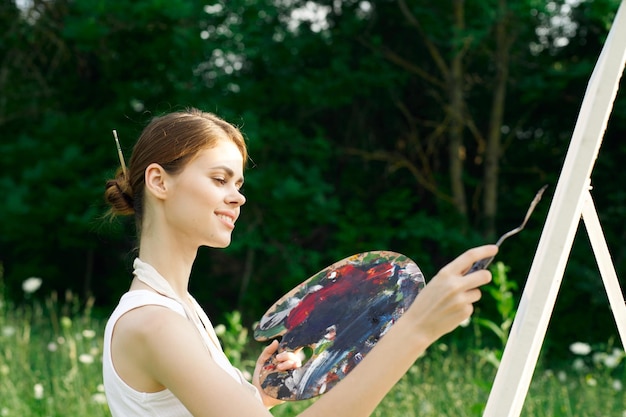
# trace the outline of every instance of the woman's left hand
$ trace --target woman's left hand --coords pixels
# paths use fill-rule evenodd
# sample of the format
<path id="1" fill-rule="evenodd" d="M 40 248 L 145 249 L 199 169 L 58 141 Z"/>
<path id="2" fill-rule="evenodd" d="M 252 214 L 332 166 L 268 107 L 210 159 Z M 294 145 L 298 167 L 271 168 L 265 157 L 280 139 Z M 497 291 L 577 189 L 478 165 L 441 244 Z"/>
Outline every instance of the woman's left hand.
<path id="1" fill-rule="evenodd" d="M 253 383 L 259 392 L 265 406 L 269 408 L 283 403 L 284 401 L 276 399 L 267 395 L 260 386 L 260 373 L 263 366 L 276 351 L 279 345 L 278 341 L 275 340 L 265 348 L 257 360 L 253 376 Z M 287 351 L 279 353 L 276 357 L 277 362 L 278 360 L 277 370 L 281 371 L 285 371 L 298 368 L 302 366 L 301 356 L 296 352 L 290 352 Z"/>

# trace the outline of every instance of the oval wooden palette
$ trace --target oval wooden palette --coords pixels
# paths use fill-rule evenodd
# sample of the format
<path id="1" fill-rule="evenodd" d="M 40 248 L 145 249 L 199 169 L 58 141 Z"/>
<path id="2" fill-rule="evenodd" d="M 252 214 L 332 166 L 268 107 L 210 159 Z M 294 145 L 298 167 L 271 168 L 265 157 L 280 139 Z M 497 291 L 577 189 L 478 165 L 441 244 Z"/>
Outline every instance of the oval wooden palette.
<path id="1" fill-rule="evenodd" d="M 260 373 L 261 386 L 269 396 L 283 400 L 301 400 L 311 398 L 327 392 L 360 362 L 411 304 L 426 282 L 418 266 L 409 258 L 401 254 L 388 251 L 372 251 L 353 255 L 325 268 L 296 287 L 279 299 L 263 316 L 253 332 L 257 341 L 264 341 L 282 336 L 277 353 L 304 349 L 309 352 L 306 362 L 299 369 L 277 372 L 275 354 L 268 360 Z"/>

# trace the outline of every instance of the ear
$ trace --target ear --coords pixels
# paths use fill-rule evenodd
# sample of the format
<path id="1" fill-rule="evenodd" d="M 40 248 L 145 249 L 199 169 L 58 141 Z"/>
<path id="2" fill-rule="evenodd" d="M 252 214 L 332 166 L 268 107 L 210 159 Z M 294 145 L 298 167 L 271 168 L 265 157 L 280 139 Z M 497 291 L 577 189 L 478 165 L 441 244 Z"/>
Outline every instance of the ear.
<path id="1" fill-rule="evenodd" d="M 162 166 L 156 163 L 152 163 L 146 167 L 144 181 L 145 179 L 145 188 L 147 192 L 159 199 L 165 199 L 167 195 L 167 191 L 166 180 L 167 173 Z"/>

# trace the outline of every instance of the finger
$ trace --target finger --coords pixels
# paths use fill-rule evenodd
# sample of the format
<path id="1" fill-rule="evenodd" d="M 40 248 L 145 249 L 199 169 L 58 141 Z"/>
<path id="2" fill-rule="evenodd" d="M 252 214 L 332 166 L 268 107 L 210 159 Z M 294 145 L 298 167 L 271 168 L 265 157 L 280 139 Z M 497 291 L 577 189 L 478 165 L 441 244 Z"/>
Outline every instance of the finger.
<path id="1" fill-rule="evenodd" d="M 281 362 L 277 365 L 277 369 L 280 371 L 284 371 L 294 369 L 301 367 L 301 363 L 299 363 L 299 361 L 292 360 L 289 360 Z"/>
<path id="2" fill-rule="evenodd" d="M 300 353 L 301 349 L 299 349 L 295 351 L 286 351 L 282 352 L 276 356 L 276 359 L 282 363 L 289 362 L 297 366 L 301 366 L 302 361 Z"/>
<path id="3" fill-rule="evenodd" d="M 482 286 L 489 283 L 492 279 L 492 273 L 488 270 L 478 270 L 464 276 L 464 281 L 467 282 L 467 288 L 474 288 Z"/>
<path id="4" fill-rule="evenodd" d="M 474 263 L 482 259 L 495 256 L 498 251 L 498 247 L 495 245 L 485 245 L 469 249 L 455 259 L 442 269 L 442 272 L 453 274 L 463 274 L 469 270 Z"/>
<path id="5" fill-rule="evenodd" d="M 475 288 L 476 289 L 468 290 L 466 294 L 468 302 L 473 304 L 474 303 L 478 302 L 482 297 L 482 293 L 479 289 Z"/>
<path id="6" fill-rule="evenodd" d="M 266 361 L 277 351 L 279 344 L 277 340 L 273 340 L 268 346 L 266 346 L 259 357 L 259 361 L 260 360 L 264 362 Z"/>
<path id="7" fill-rule="evenodd" d="M 286 350 L 278 354 L 277 357 L 278 360 L 285 360 L 293 358 L 293 359 L 302 357 L 303 353 L 302 355 L 303 348 L 301 347 L 294 350 Z"/>

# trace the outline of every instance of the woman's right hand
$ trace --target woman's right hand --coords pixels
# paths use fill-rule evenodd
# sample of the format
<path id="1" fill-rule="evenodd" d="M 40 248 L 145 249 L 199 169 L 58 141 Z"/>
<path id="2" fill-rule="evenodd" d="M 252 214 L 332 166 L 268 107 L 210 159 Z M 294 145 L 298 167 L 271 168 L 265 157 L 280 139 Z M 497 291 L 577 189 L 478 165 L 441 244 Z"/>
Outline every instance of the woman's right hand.
<path id="1" fill-rule="evenodd" d="M 491 281 L 491 273 L 487 270 L 479 270 L 467 275 L 465 275 L 476 261 L 493 256 L 497 253 L 498 247 L 494 245 L 485 245 L 468 250 L 440 270 L 421 291 L 407 313 L 419 323 L 418 330 L 427 338 L 430 344 L 443 335 L 452 331 L 462 322 L 468 319 L 473 311 L 473 304 L 481 298 L 480 286 L 487 284 Z"/>

